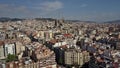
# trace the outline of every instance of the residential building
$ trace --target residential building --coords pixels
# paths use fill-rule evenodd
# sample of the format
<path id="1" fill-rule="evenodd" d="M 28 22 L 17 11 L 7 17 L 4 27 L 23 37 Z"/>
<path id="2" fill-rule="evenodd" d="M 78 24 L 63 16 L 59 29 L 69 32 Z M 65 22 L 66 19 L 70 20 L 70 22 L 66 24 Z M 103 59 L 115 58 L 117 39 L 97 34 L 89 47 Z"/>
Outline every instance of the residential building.
<path id="1" fill-rule="evenodd" d="M 2 41 L 0 41 L 0 59 L 4 59 L 5 58 L 4 49 L 4 42 Z"/>

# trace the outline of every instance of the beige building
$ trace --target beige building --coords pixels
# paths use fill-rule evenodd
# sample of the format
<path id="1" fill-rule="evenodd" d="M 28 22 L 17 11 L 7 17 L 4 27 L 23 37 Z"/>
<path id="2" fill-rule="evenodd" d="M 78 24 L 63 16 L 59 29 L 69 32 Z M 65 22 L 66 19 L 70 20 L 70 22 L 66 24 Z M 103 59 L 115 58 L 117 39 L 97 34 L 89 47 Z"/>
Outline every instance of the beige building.
<path id="1" fill-rule="evenodd" d="M 72 52 L 65 52 L 65 64 L 72 65 Z"/>
<path id="2" fill-rule="evenodd" d="M 47 30 L 42 30 L 38 31 L 38 32 L 36 37 L 39 38 L 49 40 L 53 38 L 53 31 L 51 30 L 45 31 Z"/>
<path id="3" fill-rule="evenodd" d="M 118 38 L 120 39 L 120 32 Z"/>
<path id="4" fill-rule="evenodd" d="M 85 63 L 89 61 L 90 59 L 89 52 L 85 51 L 81 53 L 83 53 L 83 62 Z"/>
<path id="5" fill-rule="evenodd" d="M 22 45 L 23 47 L 22 43 L 18 42 L 16 42 L 15 44 L 16 50 L 16 54 L 18 55 L 21 51 L 22 53 Z"/>
<path id="6" fill-rule="evenodd" d="M 82 52 L 79 50 L 71 49 L 67 51 L 65 51 L 65 64 L 70 65 L 78 65 L 82 66 L 84 61 L 82 60 L 84 60 Z"/>
<path id="7" fill-rule="evenodd" d="M 4 59 L 5 58 L 4 53 L 4 42 L 2 41 L 0 41 L 0 59 Z"/>

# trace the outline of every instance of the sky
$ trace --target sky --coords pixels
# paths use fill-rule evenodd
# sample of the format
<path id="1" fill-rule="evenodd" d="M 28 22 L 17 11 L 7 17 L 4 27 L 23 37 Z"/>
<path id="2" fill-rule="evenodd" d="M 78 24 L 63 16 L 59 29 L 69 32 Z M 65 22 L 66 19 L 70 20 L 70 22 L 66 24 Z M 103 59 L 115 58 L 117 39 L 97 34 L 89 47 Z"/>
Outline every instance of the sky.
<path id="1" fill-rule="evenodd" d="M 102 22 L 104 21 L 119 20 L 120 18 L 120 0 L 0 0 L 0 17 L 4 17 L 21 18 L 36 18 L 40 17 L 49 18 L 56 18 L 58 19 L 63 18 L 73 20 L 90 21 Z"/>

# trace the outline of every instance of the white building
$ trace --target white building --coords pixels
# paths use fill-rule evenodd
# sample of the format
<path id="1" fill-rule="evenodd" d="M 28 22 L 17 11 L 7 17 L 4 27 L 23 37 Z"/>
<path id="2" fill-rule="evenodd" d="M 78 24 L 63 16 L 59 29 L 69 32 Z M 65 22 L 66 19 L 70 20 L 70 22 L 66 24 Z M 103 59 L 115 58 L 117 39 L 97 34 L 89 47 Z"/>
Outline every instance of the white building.
<path id="1" fill-rule="evenodd" d="M 53 47 L 61 47 L 59 46 L 67 45 L 67 43 L 65 42 L 58 42 L 54 44 Z"/>
<path id="2" fill-rule="evenodd" d="M 15 44 L 13 43 L 9 44 L 5 44 L 5 56 L 7 56 L 9 54 L 15 54 Z"/>

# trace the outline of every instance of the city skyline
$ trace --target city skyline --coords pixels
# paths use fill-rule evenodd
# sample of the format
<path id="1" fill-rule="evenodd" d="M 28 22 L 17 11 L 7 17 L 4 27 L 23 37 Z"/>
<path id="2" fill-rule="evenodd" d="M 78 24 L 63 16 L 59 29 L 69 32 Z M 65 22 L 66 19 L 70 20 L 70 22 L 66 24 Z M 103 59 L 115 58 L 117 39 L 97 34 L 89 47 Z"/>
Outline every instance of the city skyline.
<path id="1" fill-rule="evenodd" d="M 115 20 L 119 20 L 120 18 L 120 7 L 119 9 L 120 3 L 119 5 L 120 1 L 118 0 L 91 0 L 93 1 L 89 0 L 68 0 L 70 1 L 66 0 L 11 0 L 13 1 L 7 0 L 3 0 L 1 1 L 0 2 L 0 17 L 8 17 L 25 18 L 30 18 L 45 17 L 56 18 L 60 18 L 64 17 L 66 19 L 70 19 L 70 20 L 72 19 L 84 21 L 95 21 L 99 22 Z"/>

